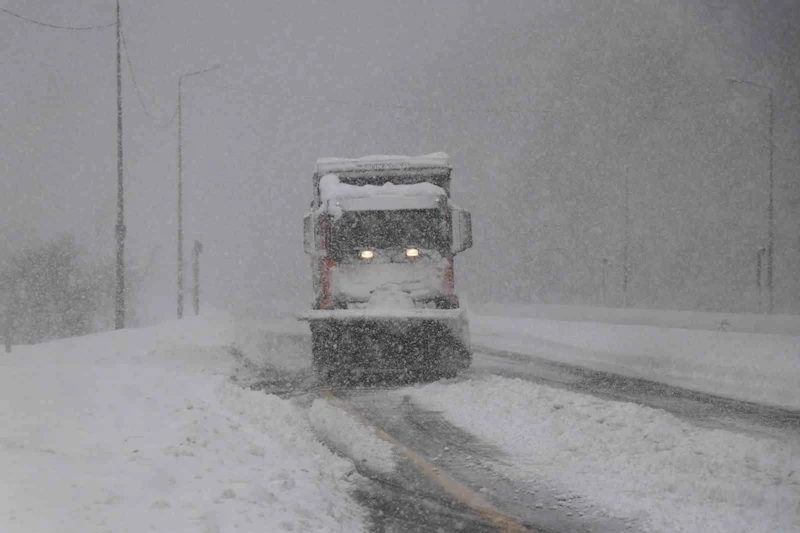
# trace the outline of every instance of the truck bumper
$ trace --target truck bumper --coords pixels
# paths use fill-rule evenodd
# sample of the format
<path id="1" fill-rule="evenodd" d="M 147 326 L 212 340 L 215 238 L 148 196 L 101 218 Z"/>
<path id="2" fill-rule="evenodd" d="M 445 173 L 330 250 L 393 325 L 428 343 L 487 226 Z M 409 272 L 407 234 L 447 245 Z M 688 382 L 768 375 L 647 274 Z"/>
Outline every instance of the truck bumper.
<path id="1" fill-rule="evenodd" d="M 407 375 L 415 381 L 455 376 L 457 372 L 469 366 L 471 357 L 468 320 L 464 309 L 446 310 L 429 309 L 391 310 L 370 309 L 366 310 L 316 310 L 303 313 L 298 318 L 309 322 L 312 334 L 312 347 L 314 364 L 323 379 L 354 382 L 365 376 Z"/>

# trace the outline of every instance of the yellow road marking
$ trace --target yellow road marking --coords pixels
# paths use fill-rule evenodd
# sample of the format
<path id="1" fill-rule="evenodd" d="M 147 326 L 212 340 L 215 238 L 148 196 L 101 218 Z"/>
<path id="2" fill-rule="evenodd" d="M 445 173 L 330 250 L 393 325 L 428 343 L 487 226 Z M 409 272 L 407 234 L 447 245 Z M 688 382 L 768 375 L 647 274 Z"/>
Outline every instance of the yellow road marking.
<path id="1" fill-rule="evenodd" d="M 330 391 L 326 391 L 325 398 L 338 407 L 356 417 L 364 424 L 374 429 L 378 437 L 392 444 L 397 451 L 411 461 L 418 471 L 441 486 L 448 493 L 459 502 L 467 506 L 473 510 L 480 516 L 504 533 L 529 533 L 534 531 L 516 519 L 499 511 L 480 495 L 425 459 L 422 455 L 411 449 L 381 428 L 372 423 L 359 413 L 348 408 L 343 400 Z"/>

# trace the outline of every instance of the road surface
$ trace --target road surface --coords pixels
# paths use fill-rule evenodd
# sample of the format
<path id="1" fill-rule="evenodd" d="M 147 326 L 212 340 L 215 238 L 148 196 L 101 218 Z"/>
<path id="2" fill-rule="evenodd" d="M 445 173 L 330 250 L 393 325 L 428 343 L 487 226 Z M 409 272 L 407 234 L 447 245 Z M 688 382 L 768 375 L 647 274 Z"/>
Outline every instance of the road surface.
<path id="1" fill-rule="evenodd" d="M 638 531 L 636 522 L 609 518 L 600 511 L 584 507 L 552 492 L 534 478 L 526 481 L 513 480 L 502 474 L 498 465 L 509 467 L 509 459 L 501 452 L 450 423 L 437 413 L 421 408 L 408 397 L 395 393 L 399 387 L 378 387 L 331 390 L 318 383 L 309 368 L 283 373 L 267 366 L 260 366 L 240 353 L 236 354 L 257 378 L 249 381 L 246 385 L 309 405 L 317 398 L 327 398 L 371 426 L 400 451 L 400 465 L 390 474 L 371 472 L 363 465 L 356 465 L 365 480 L 359 484 L 356 496 L 370 512 L 372 530 L 376 532 L 493 531 L 594 532 Z M 695 425 L 774 437 L 797 439 L 800 435 L 800 412 L 718 397 L 645 380 L 582 368 L 531 356 L 477 347 L 472 368 L 457 379 L 471 380 L 493 375 L 517 378 L 607 399 L 632 402 L 664 410 Z M 310 350 L 308 337 L 294 336 L 280 343 L 293 343 L 297 350 Z"/>

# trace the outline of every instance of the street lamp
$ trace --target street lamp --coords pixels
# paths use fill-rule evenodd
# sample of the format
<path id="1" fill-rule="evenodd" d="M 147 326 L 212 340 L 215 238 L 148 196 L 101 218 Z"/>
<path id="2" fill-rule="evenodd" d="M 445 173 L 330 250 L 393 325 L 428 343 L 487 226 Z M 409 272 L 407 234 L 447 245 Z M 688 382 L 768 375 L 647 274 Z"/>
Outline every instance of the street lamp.
<path id="1" fill-rule="evenodd" d="M 748 85 L 769 91 L 768 105 L 769 109 L 769 190 L 767 214 L 768 220 L 768 233 L 766 250 L 767 262 L 766 282 L 768 293 L 768 313 L 772 315 L 774 308 L 774 284 L 773 280 L 774 258 L 774 180 L 773 173 L 774 141 L 774 90 L 770 87 L 749 81 L 732 78 L 728 78 L 728 82 Z"/>
<path id="2" fill-rule="evenodd" d="M 199 315 L 200 305 L 200 263 L 199 258 L 203 249 L 202 242 L 195 240 L 193 251 L 193 270 L 194 278 L 193 291 L 194 313 L 195 315 Z"/>
<path id="3" fill-rule="evenodd" d="M 177 208 L 178 214 L 177 257 L 177 316 L 179 320 L 183 317 L 184 295 L 183 241 L 183 183 L 182 172 L 183 166 L 182 155 L 182 83 L 185 78 L 220 69 L 223 65 L 217 64 L 208 68 L 184 74 L 179 77 L 178 86 L 178 198 Z"/>
<path id="4" fill-rule="evenodd" d="M 116 0 L 116 74 L 117 96 L 117 213 L 115 229 L 116 251 L 116 259 L 115 272 L 116 276 L 115 299 L 115 329 L 119 330 L 125 328 L 125 280 L 124 257 L 126 229 L 124 222 L 124 182 L 123 153 L 123 119 L 122 96 L 121 47 L 121 30 L 120 1 Z"/>
<path id="5" fill-rule="evenodd" d="M 623 278 L 622 282 L 623 302 L 623 308 L 628 308 L 628 289 L 630 278 L 629 251 L 630 237 L 630 195 L 629 172 L 629 165 L 626 163 L 624 174 L 624 230 L 623 261 Z"/>
<path id="6" fill-rule="evenodd" d="M 758 298 L 759 312 L 763 312 L 763 294 L 762 271 L 763 258 L 766 251 L 766 247 L 762 246 L 757 249 L 756 254 L 756 284 L 758 292 Z"/>

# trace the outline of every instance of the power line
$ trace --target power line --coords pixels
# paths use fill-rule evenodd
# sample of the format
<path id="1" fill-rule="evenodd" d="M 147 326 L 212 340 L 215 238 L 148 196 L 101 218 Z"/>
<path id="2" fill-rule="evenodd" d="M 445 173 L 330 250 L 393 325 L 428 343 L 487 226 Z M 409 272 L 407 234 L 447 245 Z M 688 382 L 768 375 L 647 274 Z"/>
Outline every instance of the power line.
<path id="1" fill-rule="evenodd" d="M 32 19 L 18 14 L 4 8 L 0 8 L 0 11 L 28 22 L 38 25 L 50 28 L 78 31 L 99 29 L 116 26 L 116 22 L 101 25 L 89 26 L 66 26 L 47 23 Z M 144 102 L 143 96 L 136 79 L 135 73 L 127 47 L 127 43 L 123 32 L 121 32 L 121 38 L 129 71 L 131 76 L 138 100 L 146 116 L 152 119 L 152 116 Z M 173 114 L 172 118 L 165 128 L 170 126 L 174 118 L 176 113 Z"/>
<path id="2" fill-rule="evenodd" d="M 171 125 L 174 121 L 178 113 L 178 107 L 176 103 L 175 109 L 170 120 L 165 127 L 165 129 L 170 127 Z"/>
<path id="3" fill-rule="evenodd" d="M 137 98 L 146 116 L 152 120 L 155 120 L 152 114 L 148 109 L 145 103 L 135 75 L 135 71 L 130 57 L 124 32 L 122 32 L 122 43 L 125 54 L 126 60 L 131 77 L 137 96 Z M 157 124 L 155 125 L 161 129 L 166 129 L 170 127 L 177 115 L 177 104 L 169 122 L 164 125 Z"/>
<path id="4" fill-rule="evenodd" d="M 152 118 L 143 100 L 142 95 L 137 82 L 131 60 L 128 51 L 124 32 L 122 32 L 122 42 L 125 53 L 126 59 L 138 100 L 145 114 L 148 118 Z"/>
<path id="5" fill-rule="evenodd" d="M 163 130 L 167 130 L 172 125 L 176 118 L 178 114 L 178 106 L 177 103 L 169 121 L 165 124 L 155 124 L 159 129 Z"/>
<path id="6" fill-rule="evenodd" d="M 4 8 L 0 8 L 0 11 L 30 23 L 50 28 L 69 30 L 76 31 L 100 29 L 115 26 L 116 22 L 106 24 L 90 26 L 64 26 L 47 23 L 32 19 L 21 15 Z"/>

